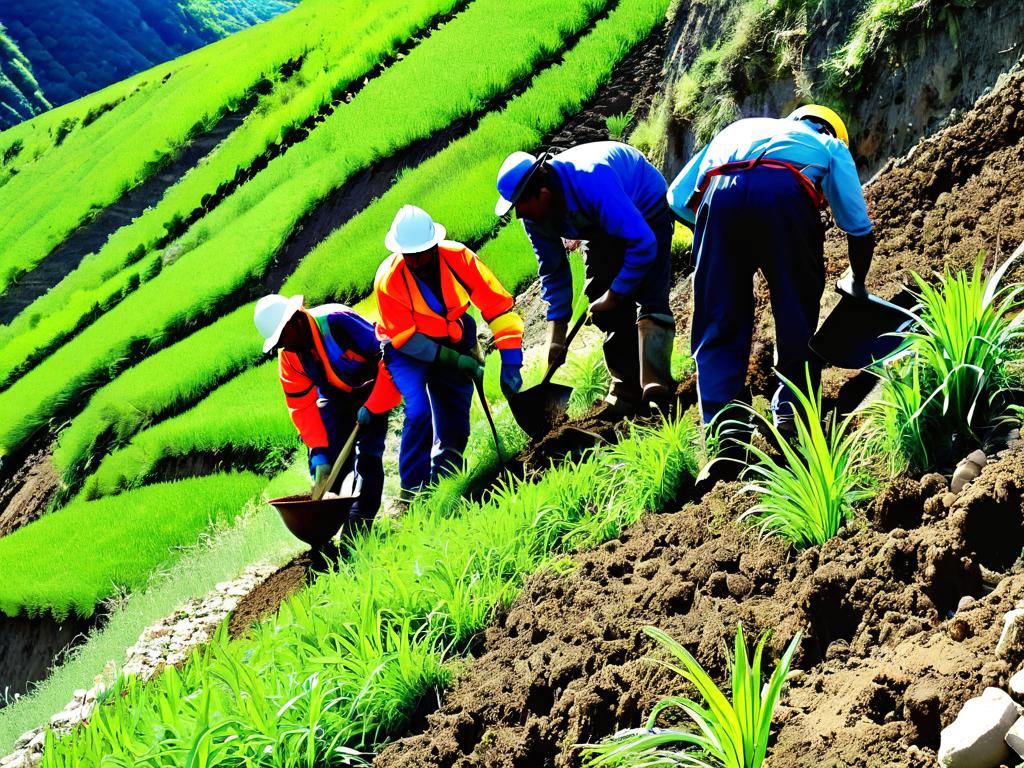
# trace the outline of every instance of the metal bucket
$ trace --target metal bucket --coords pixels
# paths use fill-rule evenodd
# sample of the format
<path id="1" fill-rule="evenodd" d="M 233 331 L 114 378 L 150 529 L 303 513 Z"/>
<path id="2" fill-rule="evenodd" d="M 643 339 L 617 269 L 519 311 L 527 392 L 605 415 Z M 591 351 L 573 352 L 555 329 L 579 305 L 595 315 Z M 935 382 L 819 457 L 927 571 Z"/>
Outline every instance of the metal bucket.
<path id="1" fill-rule="evenodd" d="M 349 523 L 351 510 L 357 496 L 342 496 L 313 501 L 308 494 L 300 494 L 270 500 L 269 502 L 279 513 L 285 525 L 294 536 L 314 548 L 319 548 L 327 543 Z"/>

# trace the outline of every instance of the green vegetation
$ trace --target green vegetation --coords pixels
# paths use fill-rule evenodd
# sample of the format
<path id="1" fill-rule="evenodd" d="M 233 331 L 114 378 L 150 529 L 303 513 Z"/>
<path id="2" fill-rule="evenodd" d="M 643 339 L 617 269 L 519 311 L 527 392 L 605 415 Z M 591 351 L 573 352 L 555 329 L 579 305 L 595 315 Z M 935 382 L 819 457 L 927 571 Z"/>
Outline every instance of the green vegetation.
<path id="1" fill-rule="evenodd" d="M 155 468 L 168 459 L 194 460 L 203 458 L 216 464 L 220 453 L 222 463 L 231 466 L 243 452 L 253 461 L 258 457 L 261 471 L 266 474 L 279 469 L 298 444 L 295 430 L 284 407 L 252 408 L 252 392 L 269 392 L 279 388 L 276 360 L 251 369 L 216 390 L 192 409 L 172 419 L 162 422 L 138 435 L 124 448 L 107 456 L 85 486 L 84 495 L 90 499 L 113 494 L 142 484 L 150 479 Z"/>
<path id="2" fill-rule="evenodd" d="M 927 27 L 937 23 L 945 25 L 955 45 L 959 35 L 959 28 L 955 9 L 970 7 L 976 4 L 976 0 L 869 0 L 860 13 L 846 43 L 826 62 L 825 69 L 832 87 L 836 90 L 859 86 L 861 72 L 897 34 L 915 23 Z"/>
<path id="3" fill-rule="evenodd" d="M 70 0 L 57 7 L 26 0 L 6 0 L 0 13 L 0 20 L 7 24 L 10 36 L 20 39 L 23 52 L 36 71 L 44 93 L 52 104 L 63 104 L 169 60 L 290 9 L 295 4 L 290 0 L 255 0 L 243 3 L 236 0 L 155 0 L 150 2 Z M 0 119 L 0 128 L 11 125 Z"/>
<path id="4" fill-rule="evenodd" d="M 904 334 L 908 356 L 877 369 L 883 381 L 882 397 L 869 408 L 868 420 L 870 432 L 880 448 L 892 457 L 891 472 L 907 467 L 920 471 L 957 461 L 966 446 L 979 445 L 982 431 L 1010 415 L 1005 392 L 1021 387 L 1021 365 L 1024 360 L 1024 288 L 1019 284 L 1000 286 L 1008 270 L 1024 252 L 1023 247 L 985 278 L 983 254 L 979 256 L 972 272 L 951 273 L 948 269 L 933 286 L 915 273 L 920 307 L 917 314 L 919 328 Z"/>
<path id="5" fill-rule="evenodd" d="M 764 530 L 781 536 L 799 548 L 826 543 L 853 516 L 855 503 L 871 495 L 864 487 L 865 477 L 862 469 L 863 445 L 860 435 L 852 429 L 852 415 L 838 422 L 834 411 L 823 421 L 820 390 L 809 396 L 787 380 L 797 398 L 794 413 L 795 436 L 790 440 L 770 422 L 749 406 L 738 406 L 757 420 L 782 455 L 778 458 L 751 440 L 743 446 L 755 460 L 746 471 L 754 478 L 741 491 L 758 495 L 757 503 L 741 515 L 740 520 L 754 522 Z"/>
<path id="6" fill-rule="evenodd" d="M 9 753 L 20 734 L 46 721 L 72 699 L 74 691 L 91 683 L 101 669 L 112 677 L 123 662 L 126 649 L 136 642 L 142 630 L 170 614 L 184 601 L 205 595 L 221 582 L 235 578 L 253 563 L 283 564 L 305 547 L 287 533 L 278 515 L 260 500 L 248 504 L 242 515 L 231 525 L 226 521 L 215 526 L 175 562 L 154 571 L 144 589 L 137 590 L 116 604 L 101 628 L 93 630 L 86 641 L 74 649 L 30 692 L 0 710 L 0 752 Z M 308 488 L 306 462 L 301 460 L 272 481 L 263 494 L 269 497 L 289 495 Z"/>
<path id="7" fill-rule="evenodd" d="M 340 110 L 306 141 L 276 161 L 206 218 L 211 238 L 198 244 L 195 230 L 185 237 L 180 258 L 0 394 L 0 402 L 18 404 L 12 411 L 21 415 L 3 426 L 0 443 L 5 452 L 22 441 L 36 426 L 58 410 L 63 398 L 74 397 L 109 364 L 125 358 L 144 341 L 149 349 L 157 348 L 191 324 L 202 322 L 259 276 L 299 219 L 317 200 L 381 154 L 394 151 L 397 141 L 411 141 L 446 125 L 465 109 L 476 109 L 492 88 L 494 94 L 529 72 L 540 56 L 558 47 L 567 32 L 584 27 L 596 8 L 568 6 L 562 17 L 536 13 L 527 6 L 509 6 L 496 0 L 479 0 L 455 23 L 446 26 L 392 69 L 366 87 L 346 110 Z M 475 42 L 502 22 L 524 41 L 514 46 L 517 57 L 495 48 L 491 57 L 477 55 Z M 381 256 L 373 256 L 358 266 L 352 253 L 333 268 L 361 276 L 367 288 Z M 449 74 L 451 79 L 426 76 L 424 61 Z M 452 51 L 475 51 L 461 66 L 453 57 Z M 455 99 L 458 87 L 474 94 L 472 101 Z M 343 138 L 350 152 L 339 154 L 334 144 Z M 476 200 L 477 217 L 484 218 L 486 209 Z M 390 114 L 395 118 L 380 126 L 380 114 Z M 490 177 L 500 160 L 483 169 Z M 527 19 L 543 27 L 543 33 L 530 28 Z M 563 117 L 559 111 L 553 119 L 556 125 Z M 47 371 L 61 371 L 54 379 Z"/>
<path id="8" fill-rule="evenodd" d="M 7 33 L 4 25 L 0 22 L 0 130 L 49 109 L 51 105 L 43 94 L 33 72 L 31 63 Z M 8 149 L 4 151 L 0 165 L 4 165 L 11 160 L 21 151 L 21 145 L 8 145 Z"/>
<path id="9" fill-rule="evenodd" d="M 800 633 L 793 638 L 774 669 L 767 685 L 762 688 L 762 660 L 767 634 L 761 635 L 751 660 L 741 626 L 737 626 L 732 667 L 731 701 L 718 687 L 690 652 L 664 632 L 654 627 L 646 627 L 645 632 L 673 655 L 678 663 L 661 663 L 695 688 L 700 696 L 699 702 L 679 695 L 663 699 L 652 710 L 645 728 L 620 732 L 602 744 L 584 748 L 591 756 L 588 766 L 614 768 L 639 768 L 643 766 L 687 766 L 691 768 L 759 768 L 765 760 L 772 718 L 794 655 L 800 641 Z M 658 720 L 663 714 L 676 712 L 694 723 L 696 731 L 657 727 Z"/>
<path id="10" fill-rule="evenodd" d="M 634 117 L 632 112 L 626 112 L 606 117 L 606 125 L 609 134 L 609 138 L 618 141 L 623 141 L 626 136 L 628 128 Z"/>
<path id="11" fill-rule="evenodd" d="M 153 570 L 167 561 L 172 548 L 192 545 L 211 522 L 237 515 L 246 501 L 260 492 L 268 480 L 250 473 L 232 473 L 150 486 L 120 496 L 96 501 L 78 501 L 0 539 L 0 562 L 18 562 L 18 568 L 5 568 L 5 577 L 0 588 L 0 612 L 9 615 L 51 613 L 58 618 L 73 612 L 82 616 L 91 616 L 98 602 L 122 589 L 135 589 L 144 586 Z M 62 567 L 54 568 L 54 542 L 60 542 Z"/>
<path id="12" fill-rule="evenodd" d="M 0 328 L 0 381 L 44 351 L 58 344 L 104 310 L 159 272 L 162 261 L 182 256 L 183 247 L 172 245 L 162 257 L 154 254 L 195 210 L 211 207 L 210 196 L 267 153 L 270 146 L 301 127 L 306 120 L 321 113 L 332 99 L 435 17 L 450 11 L 457 0 L 423 0 L 413 3 L 391 0 L 375 5 L 374 13 L 365 13 L 362 0 L 349 0 L 336 6 L 320 23 L 332 23 L 331 18 L 355 18 L 357 23 L 346 22 L 347 34 L 319 36 L 315 47 L 304 53 L 301 68 L 285 81 L 279 81 L 271 93 L 261 99 L 255 111 L 202 162 L 193 168 L 152 207 L 131 223 L 116 231 L 100 251 L 84 260 L 80 267 L 44 296 L 36 301 L 8 326 Z M 190 248 L 210 235 L 209 225 L 200 221 Z"/>
<path id="13" fill-rule="evenodd" d="M 506 153 L 518 147 L 536 146 L 543 135 L 524 126 L 540 122 L 540 130 L 550 131 L 568 114 L 579 109 L 611 71 L 616 61 L 656 23 L 663 0 L 633 0 L 623 4 L 567 55 L 563 63 L 539 75 L 531 89 L 513 101 L 503 113 L 486 117 L 477 131 L 456 142 L 411 173 L 405 174 L 389 192 L 322 243 L 304 262 L 282 290 L 286 293 L 304 293 L 310 305 L 336 295 L 340 285 L 345 294 L 365 295 L 383 253 L 381 232 L 385 232 L 396 209 L 409 200 L 422 206 L 447 225 L 453 237 L 470 240 L 486 235 L 495 226 L 488 202 L 493 196 L 493 174 Z M 82 470 L 96 436 L 115 433 L 119 443 L 147 424 L 191 404 L 227 377 L 257 360 L 260 354 L 251 327 L 251 308 L 245 307 L 141 363 L 98 393 L 62 437 L 55 459 L 70 481 Z M 520 227 L 505 227 L 480 253 L 507 286 L 514 286 L 535 273 L 535 261 Z M 249 402 L 276 403 L 279 396 L 276 388 L 253 393 Z M 352 263 L 363 254 L 367 254 L 358 273 Z M 459 180 L 447 186 L 436 185 L 436 178 Z M 83 333 L 86 337 L 107 320 L 103 318 Z M 14 387 L 0 396 L 0 402 L 14 394 Z M 358 275 L 358 287 L 346 288 L 354 282 Z M 551 94 L 564 94 L 555 102 Z"/>
<path id="14" fill-rule="evenodd" d="M 197 652 L 181 670 L 168 669 L 148 685 L 124 679 L 86 726 L 64 739 L 50 739 L 44 754 L 44 766 L 95 764 L 101 760 L 132 760 L 151 764 L 182 763 L 193 750 L 204 750 L 207 765 L 250 763 L 309 766 L 340 761 L 352 751 L 381 743 L 408 719 L 422 694 L 450 677 L 446 659 L 458 652 L 499 606 L 508 604 L 529 572 L 556 562 L 560 549 L 597 542 L 673 498 L 694 467 L 687 440 L 694 430 L 692 423 L 676 422 L 655 430 L 638 430 L 620 446 L 598 453 L 577 465 L 553 469 L 536 483 L 509 484 L 487 495 L 482 502 L 468 502 L 458 493 L 418 500 L 395 531 L 379 523 L 367 537 L 354 540 L 349 560 L 285 603 L 276 616 L 253 629 L 252 635 L 231 642 L 222 633 L 205 649 Z"/>

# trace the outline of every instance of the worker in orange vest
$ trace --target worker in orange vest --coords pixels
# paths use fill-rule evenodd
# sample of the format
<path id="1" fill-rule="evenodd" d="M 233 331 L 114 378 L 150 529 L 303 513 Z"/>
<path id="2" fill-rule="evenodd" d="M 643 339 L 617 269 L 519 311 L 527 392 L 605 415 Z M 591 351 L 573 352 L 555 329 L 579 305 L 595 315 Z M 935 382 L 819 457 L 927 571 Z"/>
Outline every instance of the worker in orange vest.
<path id="1" fill-rule="evenodd" d="M 463 244 L 445 239 L 446 230 L 421 209 L 407 204 L 398 213 L 384 243 L 393 253 L 382 263 L 375 277 L 375 291 L 380 317 L 378 336 L 385 340 L 384 360 L 406 404 L 398 470 L 405 497 L 461 467 L 470 429 L 469 415 L 474 381 L 483 378 L 483 365 L 474 318 L 467 311 L 472 302 L 488 323 L 501 358 L 501 388 L 508 396 L 521 388 L 523 320 L 513 309 L 514 299 L 476 255 Z"/>
<path id="2" fill-rule="evenodd" d="M 264 339 L 263 352 L 277 351 L 280 381 L 291 418 L 308 450 L 310 474 L 315 482 L 327 477 L 357 419 L 360 425 L 355 454 L 348 459 L 331 491 L 336 492 L 354 467 L 359 482 L 359 496 L 351 511 L 352 521 L 373 519 L 380 506 L 384 480 L 382 459 L 388 422 L 387 412 L 399 403 L 400 397 L 383 363 L 381 348 L 372 324 L 343 304 L 328 304 L 308 309 L 303 307 L 303 296 L 267 295 L 256 303 L 254 322 Z"/>

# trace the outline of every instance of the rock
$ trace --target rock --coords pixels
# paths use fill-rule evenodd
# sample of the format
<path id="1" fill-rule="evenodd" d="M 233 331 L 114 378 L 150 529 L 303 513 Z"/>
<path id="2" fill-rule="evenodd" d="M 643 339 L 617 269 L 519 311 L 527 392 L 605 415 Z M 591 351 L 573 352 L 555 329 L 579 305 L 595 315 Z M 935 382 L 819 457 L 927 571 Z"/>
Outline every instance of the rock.
<path id="1" fill-rule="evenodd" d="M 1024 609 L 1015 609 L 1008 612 L 1004 617 L 1004 626 L 995 650 L 998 657 L 1005 657 L 1010 650 L 1024 644 Z"/>
<path id="2" fill-rule="evenodd" d="M 943 495 L 942 501 L 943 506 L 947 509 L 951 508 L 957 497 L 955 493 L 951 492 L 948 492 Z"/>
<path id="3" fill-rule="evenodd" d="M 980 467 L 986 466 L 987 460 L 986 454 L 981 449 L 977 449 L 971 453 L 966 458 L 966 460 L 974 463 Z"/>
<path id="4" fill-rule="evenodd" d="M 14 749 L 19 750 L 25 748 L 39 732 L 41 730 L 37 728 L 23 733 L 14 744 Z"/>
<path id="5" fill-rule="evenodd" d="M 954 721 L 941 732 L 938 756 L 939 764 L 945 768 L 982 768 L 996 766 L 1011 759 L 1011 751 L 1004 738 L 1011 727 L 1021 715 L 1021 710 L 1004 691 L 991 687 L 985 689 L 982 695 L 967 701 Z"/>
<path id="6" fill-rule="evenodd" d="M 1024 758 L 1024 717 L 1020 717 L 1013 725 L 1005 737 L 1005 742 L 1019 757 Z"/>
<path id="7" fill-rule="evenodd" d="M 748 595 L 753 589 L 753 585 L 749 578 L 742 574 L 736 573 L 731 573 L 726 576 L 726 584 L 729 592 L 735 599 L 740 599 Z"/>
<path id="8" fill-rule="evenodd" d="M 950 638 L 957 642 L 961 642 L 973 636 L 973 631 L 970 625 L 961 618 L 953 618 L 948 625 L 948 631 Z"/>
<path id="9" fill-rule="evenodd" d="M 28 745 L 27 749 L 31 752 L 42 752 L 45 741 L 45 730 L 41 729 Z"/>
<path id="10" fill-rule="evenodd" d="M 933 496 L 948 489 L 948 481 L 945 476 L 933 472 L 923 476 L 919 482 L 925 496 Z"/>
<path id="11" fill-rule="evenodd" d="M 1008 689 L 1011 694 L 1020 698 L 1024 698 L 1024 668 L 1013 675 L 1008 682 Z"/>
<path id="12" fill-rule="evenodd" d="M 981 466 L 972 461 L 966 461 L 957 468 L 953 475 L 950 486 L 951 492 L 958 495 L 964 487 L 979 476 L 981 472 Z"/>
<path id="13" fill-rule="evenodd" d="M 958 612 L 966 608 L 975 602 L 975 597 L 968 595 L 963 595 L 958 602 L 957 609 Z"/>

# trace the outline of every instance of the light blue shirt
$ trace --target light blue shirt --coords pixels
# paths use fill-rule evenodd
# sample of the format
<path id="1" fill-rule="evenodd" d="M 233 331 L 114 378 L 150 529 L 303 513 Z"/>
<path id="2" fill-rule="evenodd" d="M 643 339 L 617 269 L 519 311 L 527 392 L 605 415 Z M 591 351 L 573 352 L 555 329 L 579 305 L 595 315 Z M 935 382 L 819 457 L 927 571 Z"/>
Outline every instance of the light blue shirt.
<path id="1" fill-rule="evenodd" d="M 807 121 L 765 118 L 752 118 L 738 121 L 724 129 L 702 150 L 693 157 L 669 187 L 667 198 L 670 206 L 680 218 L 693 225 L 696 217 L 686 204 L 703 182 L 707 172 L 728 163 L 758 158 L 782 160 L 795 166 L 819 186 L 830 204 L 837 225 L 850 235 L 859 236 L 869 234 L 872 229 L 856 167 L 849 150 L 841 140 L 819 131 Z"/>

